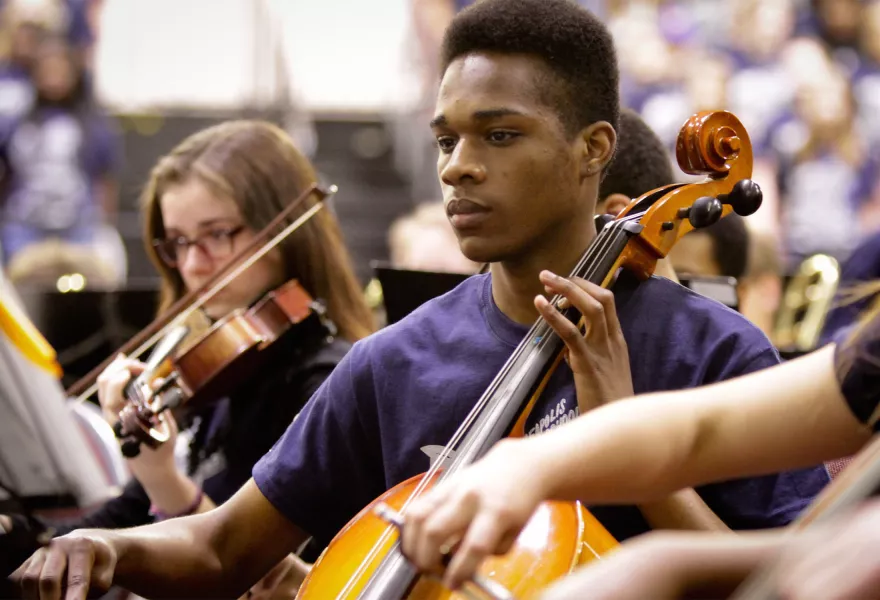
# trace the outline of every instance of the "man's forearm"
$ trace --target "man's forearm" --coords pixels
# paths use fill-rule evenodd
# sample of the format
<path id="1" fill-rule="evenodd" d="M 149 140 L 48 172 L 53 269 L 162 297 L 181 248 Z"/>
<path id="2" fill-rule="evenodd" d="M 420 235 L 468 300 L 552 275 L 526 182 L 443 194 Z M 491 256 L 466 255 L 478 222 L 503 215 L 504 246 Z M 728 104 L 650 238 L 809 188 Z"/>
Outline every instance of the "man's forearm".
<path id="1" fill-rule="evenodd" d="M 223 545 L 223 541 L 201 533 L 205 528 L 191 527 L 195 520 L 205 519 L 209 516 L 204 514 L 178 519 L 174 519 L 143 527 L 113 532 L 113 543 L 119 553 L 114 583 L 139 595 L 152 598 L 173 597 L 234 597 L 243 592 L 263 574 L 258 572 L 251 574 L 255 567 L 244 560 L 233 569 L 225 567 L 223 559 L 218 551 Z"/>

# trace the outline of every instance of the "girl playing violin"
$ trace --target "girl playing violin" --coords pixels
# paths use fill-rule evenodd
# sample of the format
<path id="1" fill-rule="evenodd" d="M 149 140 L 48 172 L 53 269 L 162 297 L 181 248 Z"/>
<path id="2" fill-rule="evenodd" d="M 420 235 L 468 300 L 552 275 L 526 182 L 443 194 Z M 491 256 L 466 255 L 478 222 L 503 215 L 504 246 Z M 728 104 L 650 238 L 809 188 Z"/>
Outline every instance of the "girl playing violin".
<path id="1" fill-rule="evenodd" d="M 323 209 L 237 278 L 203 307 L 208 320 L 217 320 L 236 308 L 245 308 L 283 283 L 295 278 L 310 295 L 326 304 L 326 316 L 339 332 L 335 337 L 326 325 L 311 324 L 282 339 L 270 362 L 262 366 L 257 376 L 226 398 L 181 415 L 181 433 L 171 417 L 172 439 L 154 450 L 143 445 L 139 454 L 128 461 L 134 478 L 119 496 L 76 523 L 60 528 L 61 532 L 83 527 L 122 528 L 204 511 L 232 496 L 250 476 L 254 463 L 267 452 L 354 342 L 372 332 L 371 316 L 355 276 L 337 223 L 331 212 Z M 160 312 L 209 278 L 259 231 L 318 178 L 312 166 L 280 129 L 265 122 L 227 122 L 192 135 L 156 164 L 142 198 L 147 253 L 161 276 Z M 113 425 L 125 403 L 122 390 L 132 376 L 142 371 L 143 363 L 121 356 L 99 376 L 99 398 L 106 420 Z M 293 222 L 304 208 L 290 217 Z"/>

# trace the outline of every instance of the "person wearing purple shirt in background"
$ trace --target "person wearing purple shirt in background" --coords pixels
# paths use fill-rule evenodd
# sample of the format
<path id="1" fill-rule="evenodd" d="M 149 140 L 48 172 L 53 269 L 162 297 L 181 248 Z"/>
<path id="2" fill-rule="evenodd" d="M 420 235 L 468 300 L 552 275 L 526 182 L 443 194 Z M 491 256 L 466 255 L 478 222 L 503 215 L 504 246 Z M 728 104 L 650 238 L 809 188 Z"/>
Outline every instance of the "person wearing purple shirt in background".
<path id="1" fill-rule="evenodd" d="M 736 312 L 660 277 L 639 284 L 622 276 L 611 293 L 582 280 L 565 278 L 596 235 L 593 219 L 600 181 L 614 153 L 619 108 L 617 63 L 610 33 L 591 13 L 566 0 L 483 0 L 457 14 L 445 34 L 441 63 L 443 76 L 431 125 L 439 149 L 438 168 L 445 206 L 464 254 L 473 261 L 490 263 L 490 273 L 473 276 L 447 294 L 426 303 L 403 320 L 357 343 L 314 395 L 282 438 L 254 468 L 252 479 L 224 505 L 208 513 L 119 532 L 88 530 L 62 536 L 30 558 L 15 574 L 34 595 L 55 599 L 63 577 L 95 588 L 115 583 L 143 596 L 236 596 L 311 535 L 324 545 L 373 498 L 402 481 L 427 470 L 534 321 L 543 317 L 566 341 L 568 361 L 555 372 L 524 428 L 536 436 L 603 404 L 641 392 L 678 389 L 731 378 L 779 363 L 778 355 L 763 334 Z M 706 528 L 747 528 L 782 526 L 790 522 L 829 480 L 822 466 L 702 488 L 700 498 L 689 488 L 648 506 L 597 508 L 597 517 L 620 539 L 648 531 L 648 523 Z M 545 294 L 563 294 L 588 320 L 588 335 L 581 335 L 548 301 Z"/>
<path id="2" fill-rule="evenodd" d="M 0 231 L 4 260 L 8 261 L 26 246 L 52 237 L 78 244 L 88 244 L 94 241 L 101 223 L 115 221 L 117 195 L 115 175 L 119 153 L 119 140 L 111 121 L 92 102 L 82 67 L 72 48 L 62 36 L 42 40 L 35 62 L 33 74 L 37 96 L 30 110 L 21 117 L 0 121 L 0 158 L 4 167 L 2 179 L 2 223 Z"/>

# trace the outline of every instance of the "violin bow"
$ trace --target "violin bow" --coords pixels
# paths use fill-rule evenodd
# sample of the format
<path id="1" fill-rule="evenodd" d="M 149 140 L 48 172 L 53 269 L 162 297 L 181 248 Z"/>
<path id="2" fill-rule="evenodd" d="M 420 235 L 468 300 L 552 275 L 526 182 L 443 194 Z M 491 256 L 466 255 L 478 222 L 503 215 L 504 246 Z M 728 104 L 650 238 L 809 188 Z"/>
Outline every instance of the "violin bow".
<path id="1" fill-rule="evenodd" d="M 66 392 L 69 397 L 76 397 L 77 402 L 84 402 L 97 391 L 97 377 L 115 358 L 116 354 L 122 353 L 137 357 L 164 337 L 168 328 L 178 325 L 217 294 L 239 275 L 271 250 L 324 207 L 325 201 L 338 191 L 337 186 L 331 185 L 326 188 L 314 183 L 286 207 L 228 262 L 215 273 L 200 287 L 189 292 L 108 358 L 71 386 Z M 317 202 L 268 241 L 264 242 L 296 208 L 313 195 L 317 197 Z M 264 245 L 255 250 L 260 244 Z"/>

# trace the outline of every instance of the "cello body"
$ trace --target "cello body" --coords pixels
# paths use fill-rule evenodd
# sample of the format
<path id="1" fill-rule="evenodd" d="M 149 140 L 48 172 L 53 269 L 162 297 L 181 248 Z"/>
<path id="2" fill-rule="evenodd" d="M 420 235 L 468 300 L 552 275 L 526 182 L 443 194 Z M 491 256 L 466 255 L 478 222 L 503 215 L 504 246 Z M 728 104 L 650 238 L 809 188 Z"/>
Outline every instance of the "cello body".
<path id="1" fill-rule="evenodd" d="M 537 510 L 508 553 L 485 561 L 479 572 L 503 586 L 519 599 L 533 598 L 550 583 L 615 548 L 618 542 L 607 531 L 580 503 L 564 502 L 545 502 Z M 300 589 L 297 599 L 310 600 L 334 598 L 339 600 L 357 598 L 385 554 L 397 542 L 397 533 L 372 511 L 382 501 L 399 512 L 424 477 L 419 475 L 397 485 L 366 507 L 339 532 L 315 564 Z M 422 576 L 409 595 L 409 599 L 456 600 L 468 598 L 463 593 L 451 592 L 437 581 Z M 376 542 L 386 531 L 384 544 L 376 547 Z"/>

